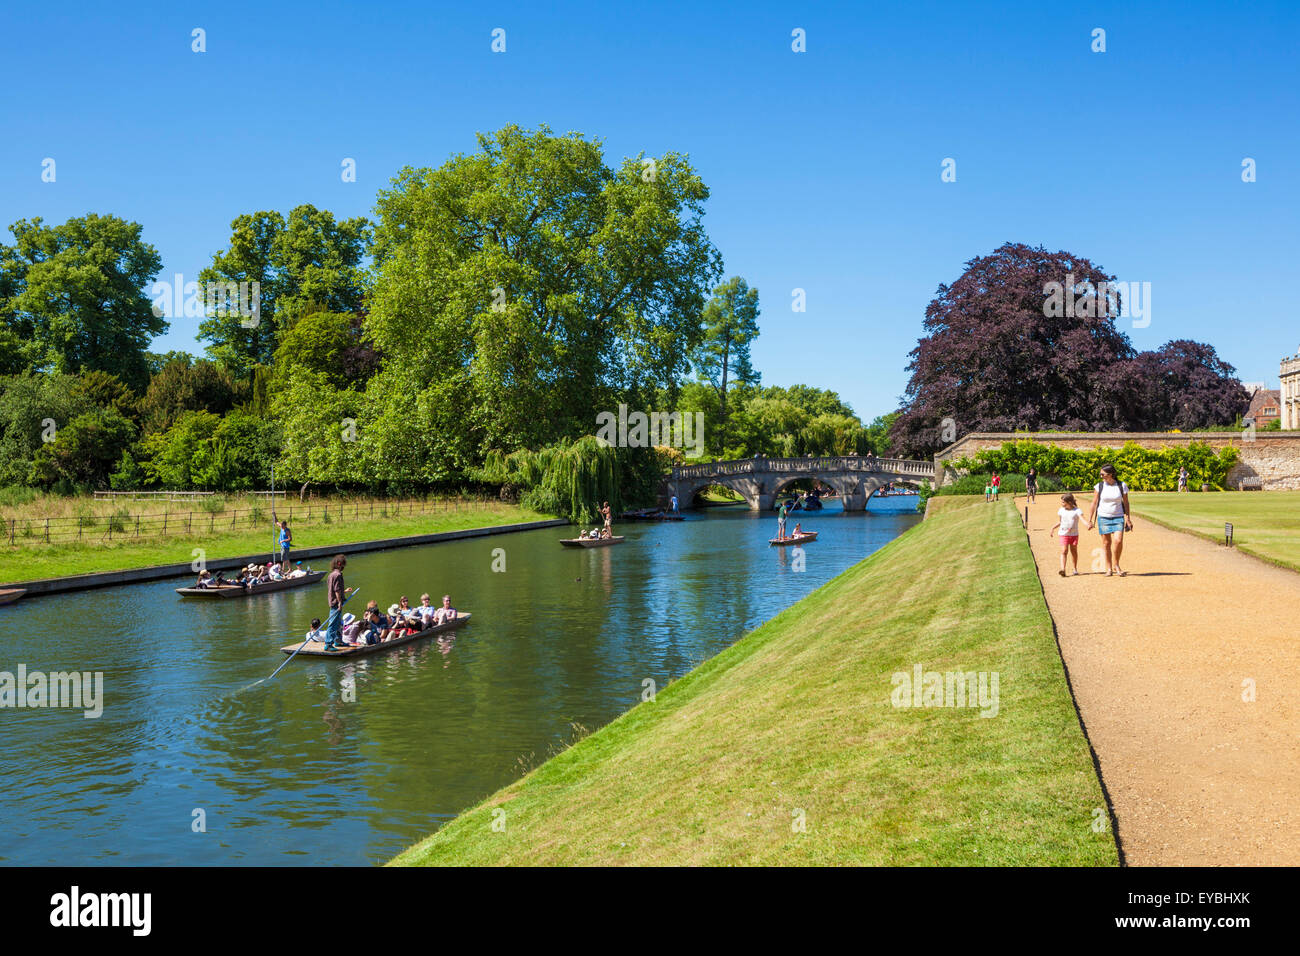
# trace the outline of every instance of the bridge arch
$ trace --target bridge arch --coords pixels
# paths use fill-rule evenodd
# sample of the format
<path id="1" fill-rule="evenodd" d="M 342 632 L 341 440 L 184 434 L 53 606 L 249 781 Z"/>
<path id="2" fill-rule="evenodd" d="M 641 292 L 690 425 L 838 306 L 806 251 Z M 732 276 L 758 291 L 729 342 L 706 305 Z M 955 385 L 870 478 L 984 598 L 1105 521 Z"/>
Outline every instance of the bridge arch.
<path id="1" fill-rule="evenodd" d="M 720 461 L 675 467 L 661 488 L 661 498 L 665 501 L 675 494 L 683 505 L 689 507 L 700 490 L 709 485 L 720 485 L 734 490 L 746 500 L 752 510 L 769 510 L 784 487 L 800 479 L 818 479 L 840 494 L 846 511 L 863 510 L 870 494 L 890 481 L 914 483 L 933 476 L 933 462 L 856 456 L 834 457 L 777 459 L 757 458 L 734 461 Z"/>

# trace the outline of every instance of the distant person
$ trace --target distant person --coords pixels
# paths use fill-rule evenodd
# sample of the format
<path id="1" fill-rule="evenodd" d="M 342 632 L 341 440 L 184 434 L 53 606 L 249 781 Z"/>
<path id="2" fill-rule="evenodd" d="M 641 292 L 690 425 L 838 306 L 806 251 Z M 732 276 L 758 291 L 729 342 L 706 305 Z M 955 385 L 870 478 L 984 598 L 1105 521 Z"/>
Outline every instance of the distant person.
<path id="1" fill-rule="evenodd" d="M 1026 489 L 1028 500 L 1031 504 L 1035 501 L 1036 493 L 1037 474 L 1035 469 L 1031 467 L 1026 476 Z"/>
<path id="2" fill-rule="evenodd" d="M 1066 577 L 1067 552 L 1073 557 L 1074 575 L 1078 576 L 1078 541 L 1079 533 L 1078 526 L 1083 514 L 1073 494 L 1068 493 L 1061 496 L 1062 506 L 1058 511 L 1058 521 L 1049 532 L 1049 537 L 1059 526 L 1061 551 L 1059 575 Z M 1089 529 L 1093 526 L 1089 523 Z"/>
<path id="3" fill-rule="evenodd" d="M 605 538 L 612 538 L 612 515 L 609 503 L 605 500 L 598 512 L 603 516 L 603 526 L 601 536 Z"/>
<path id="4" fill-rule="evenodd" d="M 984 491 L 986 502 L 992 501 L 993 488 L 990 480 L 986 480 L 986 485 Z"/>
<path id="5" fill-rule="evenodd" d="M 786 503 L 782 501 L 779 508 L 778 515 L 778 539 L 784 539 L 787 515 Z"/>
<path id="6" fill-rule="evenodd" d="M 1177 489 L 1180 493 L 1187 490 L 1187 486 L 1189 474 L 1185 466 L 1180 466 L 1177 483 Z"/>
<path id="7" fill-rule="evenodd" d="M 670 506 L 672 514 L 679 514 L 679 499 L 675 494 L 671 496 Z"/>
<path id="8" fill-rule="evenodd" d="M 279 562 L 282 566 L 288 564 L 292 537 L 287 521 L 277 520 L 273 509 L 273 520 L 279 529 L 278 536 L 278 542 L 280 553 L 280 557 Z"/>
<path id="9" fill-rule="evenodd" d="M 994 473 L 991 478 L 992 501 L 997 502 L 999 494 L 1002 477 Z"/>
<path id="10" fill-rule="evenodd" d="M 1119 480 L 1115 468 L 1111 463 L 1100 467 L 1101 481 L 1095 486 L 1089 524 L 1095 523 L 1103 539 L 1108 576 L 1127 576 L 1121 566 L 1124 532 L 1132 530 L 1128 486 Z"/>

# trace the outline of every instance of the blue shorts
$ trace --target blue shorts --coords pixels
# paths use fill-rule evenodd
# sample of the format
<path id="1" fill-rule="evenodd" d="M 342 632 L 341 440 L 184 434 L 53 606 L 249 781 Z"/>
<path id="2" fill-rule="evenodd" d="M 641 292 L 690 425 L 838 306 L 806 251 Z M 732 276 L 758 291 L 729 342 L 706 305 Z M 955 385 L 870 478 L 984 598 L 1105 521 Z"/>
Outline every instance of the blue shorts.
<path id="1" fill-rule="evenodd" d="M 1105 535 L 1123 531 L 1125 522 L 1125 519 L 1123 515 L 1115 517 L 1098 517 L 1097 525 L 1100 534 Z"/>

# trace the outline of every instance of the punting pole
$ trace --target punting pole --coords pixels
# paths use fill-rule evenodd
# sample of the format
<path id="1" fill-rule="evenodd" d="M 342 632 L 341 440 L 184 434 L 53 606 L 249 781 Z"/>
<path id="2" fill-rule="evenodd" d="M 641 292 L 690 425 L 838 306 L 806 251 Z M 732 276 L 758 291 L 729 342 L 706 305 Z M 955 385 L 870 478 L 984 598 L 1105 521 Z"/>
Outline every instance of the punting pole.
<path id="1" fill-rule="evenodd" d="M 305 639 L 300 645 L 298 649 L 293 652 L 267 679 L 268 680 L 273 678 L 300 652 L 307 642 Z M 342 613 L 342 608 L 358 591 L 359 587 L 350 588 L 351 593 L 346 596 L 339 609 L 340 616 Z"/>

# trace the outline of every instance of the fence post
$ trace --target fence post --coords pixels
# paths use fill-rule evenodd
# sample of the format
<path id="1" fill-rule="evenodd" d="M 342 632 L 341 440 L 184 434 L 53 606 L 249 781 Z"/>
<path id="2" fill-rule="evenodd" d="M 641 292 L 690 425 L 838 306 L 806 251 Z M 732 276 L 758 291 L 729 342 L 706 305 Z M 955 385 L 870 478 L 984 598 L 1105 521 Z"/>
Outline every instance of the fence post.
<path id="1" fill-rule="evenodd" d="M 214 513 L 210 515 L 210 526 L 209 531 L 211 535 L 214 527 L 215 517 Z"/>
<path id="2" fill-rule="evenodd" d="M 16 519 L 11 519 L 10 538 L 10 544 L 13 545 L 14 544 L 16 524 Z"/>
<path id="3" fill-rule="evenodd" d="M 169 513 L 167 509 L 165 509 L 164 518 L 164 523 L 162 531 L 165 536 L 166 533 Z"/>
<path id="4" fill-rule="evenodd" d="M 193 513 L 189 512 L 187 515 L 187 522 L 186 527 L 187 533 L 191 533 L 192 529 L 192 517 Z"/>
<path id="5" fill-rule="evenodd" d="M 137 513 L 136 518 L 135 536 L 138 537 L 140 532 L 140 518 L 141 516 Z"/>
<path id="6" fill-rule="evenodd" d="M 50 542 L 49 529 L 49 523 L 50 519 L 47 517 L 45 520 L 44 534 L 45 542 L 48 543 Z"/>

